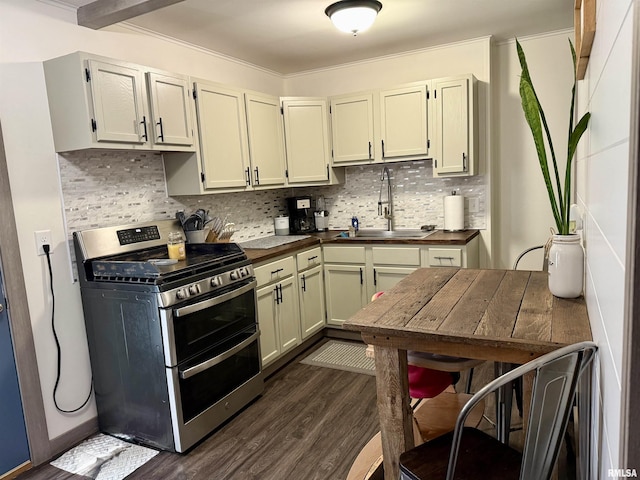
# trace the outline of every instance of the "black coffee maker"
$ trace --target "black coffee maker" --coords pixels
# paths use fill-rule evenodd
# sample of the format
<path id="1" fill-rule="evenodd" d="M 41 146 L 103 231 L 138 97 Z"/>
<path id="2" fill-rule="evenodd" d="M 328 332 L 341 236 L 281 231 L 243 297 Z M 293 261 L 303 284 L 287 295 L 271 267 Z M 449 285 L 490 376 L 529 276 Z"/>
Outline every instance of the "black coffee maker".
<path id="1" fill-rule="evenodd" d="M 312 207 L 312 196 L 298 196 L 286 198 L 289 214 L 290 234 L 304 234 L 314 232 L 316 231 L 314 216 L 314 211 Z"/>

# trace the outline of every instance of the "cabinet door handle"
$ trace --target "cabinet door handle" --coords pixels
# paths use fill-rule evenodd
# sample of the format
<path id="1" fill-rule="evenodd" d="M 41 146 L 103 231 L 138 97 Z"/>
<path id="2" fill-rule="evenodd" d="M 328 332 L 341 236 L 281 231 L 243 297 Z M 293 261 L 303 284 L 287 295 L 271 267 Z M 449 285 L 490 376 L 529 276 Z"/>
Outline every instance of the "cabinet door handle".
<path id="1" fill-rule="evenodd" d="M 454 257 L 448 256 L 449 257 L 439 256 L 434 256 L 434 259 L 439 260 L 446 260 L 453 261 L 454 259 Z"/>
<path id="2" fill-rule="evenodd" d="M 463 171 L 467 171 L 467 160 L 466 155 L 463 151 L 462 155 Z"/>
<path id="3" fill-rule="evenodd" d="M 374 286 L 378 285 L 377 284 L 377 273 L 376 269 L 373 269 L 373 272 Z"/>
<path id="4" fill-rule="evenodd" d="M 142 137 L 145 140 L 143 141 L 148 141 L 147 127 L 146 120 L 146 116 L 143 116 L 143 118 L 141 124 L 142 124 L 144 129 L 144 133 Z"/>
<path id="5" fill-rule="evenodd" d="M 259 170 L 257 166 L 254 170 L 255 176 L 255 184 L 258 185 L 259 185 Z"/>
<path id="6" fill-rule="evenodd" d="M 279 283 L 277 287 L 279 291 L 279 297 L 280 303 L 284 303 L 283 302 L 282 285 L 280 284 Z"/>
<path id="7" fill-rule="evenodd" d="M 327 176 L 327 180 L 330 180 L 330 175 L 329 164 L 327 164 L 326 167 Z"/>
<path id="8" fill-rule="evenodd" d="M 246 176 L 246 185 L 250 185 L 251 184 L 250 173 L 250 169 L 248 166 L 245 170 Z"/>
<path id="9" fill-rule="evenodd" d="M 160 133 L 158 139 L 159 137 L 160 141 L 164 142 L 164 138 L 163 127 L 162 118 L 160 117 L 158 122 L 157 125 L 159 125 L 160 129 Z"/>
<path id="10" fill-rule="evenodd" d="M 277 306 L 280 303 L 278 286 L 276 285 L 273 291 L 275 292 L 275 302 Z"/>
<path id="11" fill-rule="evenodd" d="M 284 270 L 283 268 L 278 268 L 280 269 L 277 269 L 273 271 L 271 271 L 271 274 L 272 276 Z"/>
<path id="12" fill-rule="evenodd" d="M 372 143 L 370 142 L 368 142 L 368 158 L 371 159 L 372 157 Z"/>
<path id="13" fill-rule="evenodd" d="M 316 255 L 314 256 L 308 257 L 308 260 L 309 262 L 319 257 Z"/>
<path id="14" fill-rule="evenodd" d="M 384 140 L 381 140 L 382 156 L 383 159 L 385 157 Z"/>
<path id="15" fill-rule="evenodd" d="M 362 268 L 359 269 L 360 277 L 360 284 L 363 285 L 363 272 Z"/>
<path id="16" fill-rule="evenodd" d="M 301 278 L 302 282 L 302 291 L 305 292 L 306 292 L 306 276 L 303 274 Z"/>

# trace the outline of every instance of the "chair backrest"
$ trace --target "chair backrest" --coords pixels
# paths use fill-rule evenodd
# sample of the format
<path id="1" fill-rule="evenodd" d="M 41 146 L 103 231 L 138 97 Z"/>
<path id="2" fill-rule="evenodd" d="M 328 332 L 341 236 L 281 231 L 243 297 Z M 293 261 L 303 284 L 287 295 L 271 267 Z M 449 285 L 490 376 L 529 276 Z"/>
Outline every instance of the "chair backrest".
<path id="1" fill-rule="evenodd" d="M 515 261 L 513 266 L 513 270 L 517 270 L 520 262 L 526 255 L 536 250 L 543 249 L 542 267 L 542 271 L 548 271 L 548 262 L 547 253 L 545 249 L 545 245 L 540 245 L 531 247 L 521 252 Z"/>
<path id="2" fill-rule="evenodd" d="M 457 459 L 461 436 L 466 418 L 475 405 L 497 389 L 530 372 L 536 372 L 532 390 L 531 406 L 523 452 L 523 457 L 520 480 L 540 480 L 550 478 L 568 422 L 578 382 L 582 374 L 590 365 L 597 351 L 597 345 L 592 342 L 581 342 L 564 347 L 533 360 L 497 378 L 478 391 L 465 405 L 457 419 L 447 476 L 447 480 L 452 480 Z"/>

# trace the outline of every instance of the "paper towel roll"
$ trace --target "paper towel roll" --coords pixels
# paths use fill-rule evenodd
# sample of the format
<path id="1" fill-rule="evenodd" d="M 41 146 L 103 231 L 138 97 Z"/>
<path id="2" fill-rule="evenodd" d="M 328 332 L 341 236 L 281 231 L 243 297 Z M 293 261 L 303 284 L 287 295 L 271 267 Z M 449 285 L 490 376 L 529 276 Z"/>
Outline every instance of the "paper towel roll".
<path id="1" fill-rule="evenodd" d="M 464 230 L 464 198 L 463 196 L 452 194 L 454 195 L 444 196 L 444 231 L 457 231 Z"/>

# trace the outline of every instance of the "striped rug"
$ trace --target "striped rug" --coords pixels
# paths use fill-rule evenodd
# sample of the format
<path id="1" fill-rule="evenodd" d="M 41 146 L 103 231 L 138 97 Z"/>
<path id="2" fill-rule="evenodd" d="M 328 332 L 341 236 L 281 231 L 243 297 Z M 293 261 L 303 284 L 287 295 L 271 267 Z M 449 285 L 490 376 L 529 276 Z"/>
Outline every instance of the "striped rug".
<path id="1" fill-rule="evenodd" d="M 342 370 L 371 375 L 375 375 L 375 360 L 366 356 L 365 352 L 367 345 L 360 343 L 332 340 L 329 341 L 300 361 L 300 363 L 317 366 Z"/>

